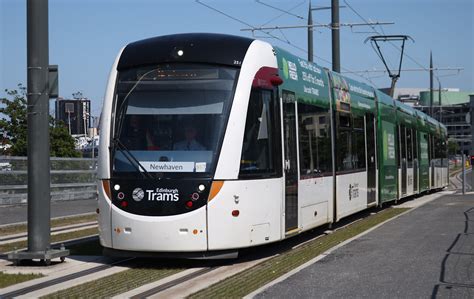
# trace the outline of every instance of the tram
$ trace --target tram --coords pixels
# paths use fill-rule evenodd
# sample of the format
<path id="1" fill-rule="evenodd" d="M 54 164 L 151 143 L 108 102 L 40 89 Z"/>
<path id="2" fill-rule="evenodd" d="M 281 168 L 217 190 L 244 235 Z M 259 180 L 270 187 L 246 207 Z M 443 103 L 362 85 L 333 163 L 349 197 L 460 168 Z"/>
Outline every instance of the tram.
<path id="1" fill-rule="evenodd" d="M 127 255 L 182 254 L 192 256 L 226 256 L 244 248 L 279 241 L 323 224 L 334 223 L 347 216 L 368 208 L 424 192 L 442 189 L 448 184 L 446 137 L 446 127 L 423 113 L 401 103 L 370 86 L 326 69 L 263 41 L 220 34 L 177 34 L 146 39 L 129 44 L 120 51 L 110 73 L 105 96 L 101 121 L 98 176 L 100 241 L 106 254 Z"/>

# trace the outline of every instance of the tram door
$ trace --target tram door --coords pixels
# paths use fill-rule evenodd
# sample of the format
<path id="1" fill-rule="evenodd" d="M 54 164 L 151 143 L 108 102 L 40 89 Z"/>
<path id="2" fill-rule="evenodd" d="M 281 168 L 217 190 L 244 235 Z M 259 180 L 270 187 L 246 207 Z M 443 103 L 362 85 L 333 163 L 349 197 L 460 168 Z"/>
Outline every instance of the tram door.
<path id="1" fill-rule="evenodd" d="M 413 130 L 412 139 L 413 137 L 413 148 L 412 146 L 413 154 L 413 191 L 415 194 L 418 193 L 418 184 L 419 186 L 418 179 L 419 166 L 418 157 L 418 132 L 415 130 Z"/>
<path id="2" fill-rule="evenodd" d="M 295 94 L 284 90 L 282 94 L 283 98 L 283 126 L 284 148 L 284 160 L 285 182 L 285 231 L 288 232 L 297 228 L 298 226 L 298 176 L 297 153 L 296 113 L 295 100 Z"/>
<path id="3" fill-rule="evenodd" d="M 404 126 L 400 126 L 400 145 L 401 167 L 401 191 L 402 195 L 406 195 L 407 191 L 407 153 L 406 130 Z"/>
<path id="4" fill-rule="evenodd" d="M 435 151 L 435 147 L 434 139 L 433 135 L 430 135 L 430 157 L 431 175 L 431 188 L 435 188 L 435 154 L 434 156 Z"/>
<path id="5" fill-rule="evenodd" d="M 375 120 L 373 114 L 368 114 L 366 117 L 366 127 L 367 165 L 368 169 L 367 186 L 367 205 L 374 203 L 376 200 L 376 156 L 375 133 Z"/>

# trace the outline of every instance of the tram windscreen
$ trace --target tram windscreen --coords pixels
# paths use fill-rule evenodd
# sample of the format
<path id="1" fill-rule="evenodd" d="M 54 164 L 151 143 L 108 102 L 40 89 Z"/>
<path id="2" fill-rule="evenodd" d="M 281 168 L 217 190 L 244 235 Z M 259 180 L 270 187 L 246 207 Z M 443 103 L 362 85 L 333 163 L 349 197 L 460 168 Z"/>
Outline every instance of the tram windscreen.
<path id="1" fill-rule="evenodd" d="M 150 67 L 145 67 L 121 71 L 118 76 L 114 131 L 113 145 L 113 172 L 118 173 L 136 172 L 161 173 L 195 173 L 209 174 L 215 167 L 220 144 L 224 133 L 237 73 L 237 69 L 217 66 L 188 64 L 167 64 Z"/>

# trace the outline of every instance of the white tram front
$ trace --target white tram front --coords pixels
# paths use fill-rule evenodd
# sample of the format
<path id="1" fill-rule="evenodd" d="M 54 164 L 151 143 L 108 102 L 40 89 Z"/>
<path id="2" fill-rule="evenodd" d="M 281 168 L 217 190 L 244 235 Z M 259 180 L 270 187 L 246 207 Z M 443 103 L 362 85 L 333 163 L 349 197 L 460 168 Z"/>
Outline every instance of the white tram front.
<path id="1" fill-rule="evenodd" d="M 277 60 L 272 46 L 261 41 L 215 34 L 185 34 L 154 38 L 130 44 L 124 48 L 118 56 L 110 74 L 103 108 L 99 157 L 99 214 L 101 244 L 110 252 L 197 252 L 218 251 L 246 247 L 279 240 L 285 237 L 284 223 L 284 183 L 281 158 L 282 146 L 279 124 L 280 114 L 275 89 L 281 81 L 277 75 Z"/>

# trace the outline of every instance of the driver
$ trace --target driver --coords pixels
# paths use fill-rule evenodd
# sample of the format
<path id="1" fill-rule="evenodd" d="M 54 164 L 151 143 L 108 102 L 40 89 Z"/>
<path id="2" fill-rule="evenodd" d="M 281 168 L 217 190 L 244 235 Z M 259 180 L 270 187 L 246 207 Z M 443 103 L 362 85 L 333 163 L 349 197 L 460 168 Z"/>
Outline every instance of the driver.
<path id="1" fill-rule="evenodd" d="M 191 150 L 196 151 L 205 150 L 205 147 L 196 140 L 197 133 L 197 129 L 195 127 L 191 126 L 186 126 L 184 130 L 184 133 L 185 139 L 174 144 L 173 146 L 173 150 Z"/>

